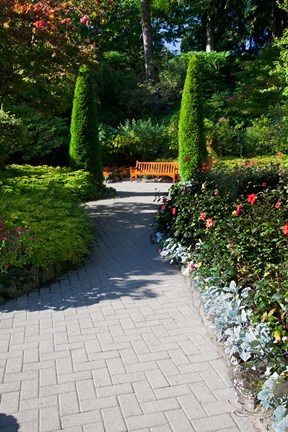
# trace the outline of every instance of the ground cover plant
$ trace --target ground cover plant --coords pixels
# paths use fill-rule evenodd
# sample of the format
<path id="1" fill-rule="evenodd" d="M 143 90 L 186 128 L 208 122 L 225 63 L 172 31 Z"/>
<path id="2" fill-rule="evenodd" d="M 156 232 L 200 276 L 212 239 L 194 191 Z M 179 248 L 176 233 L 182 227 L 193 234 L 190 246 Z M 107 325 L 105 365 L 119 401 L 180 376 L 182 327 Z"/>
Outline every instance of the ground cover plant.
<path id="1" fill-rule="evenodd" d="M 259 379 L 267 383 L 259 394 L 259 398 L 264 407 L 278 409 L 274 416 L 274 430 L 285 431 L 288 421 L 287 386 L 286 394 L 276 397 L 274 393 L 275 383 L 271 386 L 271 381 L 287 380 L 288 367 L 288 229 L 288 171 L 284 168 L 283 155 L 279 153 L 277 162 L 266 165 L 252 161 L 232 166 L 223 164 L 217 167 L 217 163 L 210 168 L 203 164 L 201 174 L 193 177 L 192 181 L 173 185 L 168 196 L 163 198 L 157 217 L 157 237 L 163 241 L 162 256 L 169 256 L 171 260 L 181 263 L 192 277 L 201 293 L 206 311 L 213 320 L 217 339 L 222 341 L 232 363 L 244 365 L 247 369 L 256 371 Z"/>
<path id="2" fill-rule="evenodd" d="M 88 253 L 92 239 L 91 232 L 91 223 L 84 206 L 81 202 L 110 195 L 116 192 L 111 188 L 106 188 L 101 184 L 97 184 L 91 174 L 82 170 L 76 171 L 66 168 L 54 168 L 46 166 L 36 167 L 25 165 L 12 165 L 1 171 L 0 182 L 0 259 L 1 263 L 0 272 L 1 281 L 10 282 L 7 273 L 19 268 L 26 269 L 32 266 L 42 269 L 46 269 L 57 262 L 69 262 L 75 264 L 79 263 Z"/>

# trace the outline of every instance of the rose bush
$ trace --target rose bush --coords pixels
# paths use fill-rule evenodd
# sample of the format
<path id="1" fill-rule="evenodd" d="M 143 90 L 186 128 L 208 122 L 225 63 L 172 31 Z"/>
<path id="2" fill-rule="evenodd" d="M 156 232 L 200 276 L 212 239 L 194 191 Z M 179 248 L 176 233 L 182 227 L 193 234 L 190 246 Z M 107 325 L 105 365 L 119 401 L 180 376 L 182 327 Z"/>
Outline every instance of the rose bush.
<path id="1" fill-rule="evenodd" d="M 214 318 L 219 316 L 215 325 L 220 339 L 225 343 L 230 356 L 236 362 L 245 362 L 262 374 L 269 369 L 270 373 L 287 374 L 288 360 L 288 346 L 287 342 L 288 326 L 288 222 L 288 175 L 283 166 L 281 153 L 277 163 L 266 166 L 252 162 L 230 168 L 214 165 L 210 168 L 206 168 L 188 184 L 179 183 L 171 187 L 168 198 L 164 198 L 158 213 L 156 223 L 158 234 L 163 240 L 162 256 L 169 256 L 171 260 L 184 264 L 199 286 L 210 313 Z M 261 325 L 265 326 L 266 339 L 259 333 L 256 339 L 251 338 L 251 334 L 255 335 Z M 238 311 L 232 311 L 225 302 L 235 298 Z M 234 330 L 231 325 L 231 318 L 238 323 Z M 219 314 L 219 309 L 228 311 L 226 320 L 223 313 Z M 245 322 L 238 326 L 245 313 Z M 234 289 L 226 289 L 230 286 L 232 280 Z"/>

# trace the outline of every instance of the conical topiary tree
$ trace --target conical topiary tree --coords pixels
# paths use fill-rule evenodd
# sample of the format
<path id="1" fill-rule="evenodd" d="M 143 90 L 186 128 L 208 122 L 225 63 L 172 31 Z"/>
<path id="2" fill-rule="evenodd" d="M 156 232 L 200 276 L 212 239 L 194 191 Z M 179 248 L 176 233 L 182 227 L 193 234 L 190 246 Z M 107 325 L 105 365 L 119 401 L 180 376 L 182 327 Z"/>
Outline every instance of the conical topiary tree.
<path id="1" fill-rule="evenodd" d="M 188 181 L 192 178 L 193 174 L 201 168 L 201 163 L 207 160 L 207 152 L 204 134 L 204 125 L 203 116 L 199 61 L 196 55 L 193 55 L 189 61 L 185 83 L 182 97 L 180 113 L 179 128 L 179 170 L 182 181 Z"/>
<path id="2" fill-rule="evenodd" d="M 99 143 L 98 128 L 98 103 L 94 80 L 90 70 L 87 66 L 81 66 L 75 87 L 71 123 L 71 136 L 69 152 L 70 160 L 70 166 L 74 169 L 83 169 L 88 171 L 101 183 L 103 179 L 101 148 Z"/>

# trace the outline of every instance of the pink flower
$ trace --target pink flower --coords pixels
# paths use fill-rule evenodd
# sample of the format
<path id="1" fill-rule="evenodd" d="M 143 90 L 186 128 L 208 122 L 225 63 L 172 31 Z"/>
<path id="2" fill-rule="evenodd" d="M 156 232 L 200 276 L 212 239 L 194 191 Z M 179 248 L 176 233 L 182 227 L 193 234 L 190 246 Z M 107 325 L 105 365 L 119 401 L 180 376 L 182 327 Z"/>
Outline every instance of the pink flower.
<path id="1" fill-rule="evenodd" d="M 279 209 L 281 204 L 279 201 L 277 203 L 276 201 L 275 208 L 278 209 Z"/>
<path id="2" fill-rule="evenodd" d="M 165 210 L 166 208 L 165 204 L 164 206 L 163 204 L 161 207 L 161 210 Z"/>
<path id="3" fill-rule="evenodd" d="M 196 268 L 194 264 L 192 262 L 189 267 L 191 271 L 194 271 Z"/>
<path id="4" fill-rule="evenodd" d="M 174 206 L 171 210 L 171 212 L 174 216 L 176 214 L 177 210 Z"/>
<path id="5" fill-rule="evenodd" d="M 262 182 L 262 187 L 266 187 L 267 185 L 267 183 L 266 182 Z"/>
<path id="6" fill-rule="evenodd" d="M 281 228 L 285 236 L 288 236 L 288 222 L 283 226 Z"/>
<path id="7" fill-rule="evenodd" d="M 207 217 L 206 213 L 200 213 L 200 216 L 201 220 L 205 221 Z"/>
<path id="8" fill-rule="evenodd" d="M 210 229 L 209 228 L 215 225 L 212 219 L 213 218 L 208 218 L 206 221 L 206 229 Z"/>
<path id="9" fill-rule="evenodd" d="M 257 200 L 257 196 L 254 194 L 250 194 L 247 199 L 250 204 L 255 204 Z"/>
<path id="10" fill-rule="evenodd" d="M 89 16 L 87 15 L 83 15 L 80 19 L 80 21 L 83 25 L 88 26 L 90 25 L 91 21 Z"/>

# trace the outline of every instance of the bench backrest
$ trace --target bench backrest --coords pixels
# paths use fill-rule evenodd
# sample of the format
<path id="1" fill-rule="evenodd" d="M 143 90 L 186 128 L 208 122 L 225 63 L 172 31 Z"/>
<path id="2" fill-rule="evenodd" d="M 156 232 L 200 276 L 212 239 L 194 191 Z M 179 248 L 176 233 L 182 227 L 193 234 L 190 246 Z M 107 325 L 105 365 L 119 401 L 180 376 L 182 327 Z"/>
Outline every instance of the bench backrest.
<path id="1" fill-rule="evenodd" d="M 136 161 L 136 168 L 140 171 L 146 172 L 163 173 L 178 173 L 178 170 L 179 166 L 178 162 L 142 162 Z"/>

